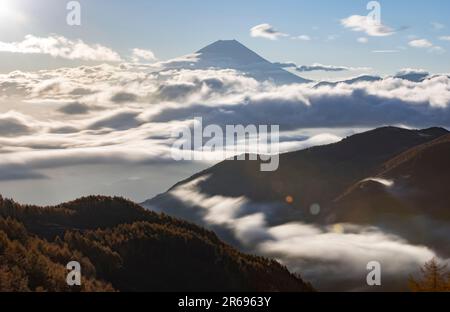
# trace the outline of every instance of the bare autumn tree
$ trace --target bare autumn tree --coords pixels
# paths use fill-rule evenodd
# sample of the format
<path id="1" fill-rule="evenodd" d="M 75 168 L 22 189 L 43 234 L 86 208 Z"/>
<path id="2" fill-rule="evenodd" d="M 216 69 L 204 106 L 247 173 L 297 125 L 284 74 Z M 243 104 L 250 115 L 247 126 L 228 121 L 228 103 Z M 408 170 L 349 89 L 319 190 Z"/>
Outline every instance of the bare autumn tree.
<path id="1" fill-rule="evenodd" d="M 409 282 L 409 286 L 412 292 L 446 292 L 450 291 L 450 274 L 447 269 L 447 265 L 441 264 L 435 258 L 425 263 L 423 267 L 420 268 L 421 274 L 421 279 L 416 279 L 411 276 Z"/>

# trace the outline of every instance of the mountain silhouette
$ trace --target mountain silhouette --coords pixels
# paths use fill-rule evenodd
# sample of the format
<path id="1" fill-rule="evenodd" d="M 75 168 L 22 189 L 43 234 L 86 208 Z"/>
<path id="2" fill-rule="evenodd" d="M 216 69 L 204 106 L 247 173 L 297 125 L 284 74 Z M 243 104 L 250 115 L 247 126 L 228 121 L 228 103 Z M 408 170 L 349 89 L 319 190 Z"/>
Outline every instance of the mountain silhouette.
<path id="1" fill-rule="evenodd" d="M 201 49 L 195 53 L 196 57 L 196 61 L 176 62 L 176 68 L 195 69 L 208 69 L 212 68 L 219 69 L 232 69 L 241 72 L 247 76 L 255 79 L 259 81 L 270 81 L 276 84 L 281 84 L 306 83 L 311 81 L 300 77 L 283 69 L 260 56 L 236 40 L 219 40 Z"/>
<path id="2" fill-rule="evenodd" d="M 314 87 L 314 88 L 325 87 L 323 86 L 330 87 L 335 87 L 339 84 L 350 84 L 348 85 L 364 82 L 374 82 L 383 80 L 384 79 L 378 76 L 363 75 L 351 79 L 335 82 L 324 81 L 317 83 Z"/>
<path id="3" fill-rule="evenodd" d="M 430 75 L 428 72 L 410 72 L 408 73 L 399 73 L 393 77 L 396 78 L 397 78 L 410 81 L 411 82 L 415 82 L 417 83 L 422 82 L 431 76 Z"/>
<path id="4" fill-rule="evenodd" d="M 438 219 L 450 221 L 450 212 L 447 201 L 450 178 L 450 164 L 448 160 L 450 156 L 450 135 L 446 135 L 437 139 L 408 150 L 383 164 L 372 179 L 361 181 L 350 187 L 336 202 L 341 204 L 345 202 L 344 207 L 338 211 L 348 215 L 344 218 L 348 220 L 359 218 L 357 211 L 346 211 L 356 209 L 355 205 L 358 206 L 357 210 L 369 216 L 373 212 L 384 210 L 388 210 L 389 214 L 394 214 L 396 208 L 408 207 L 408 211 L 404 211 L 399 213 L 423 214 L 432 215 Z M 390 199 L 398 203 L 396 204 L 381 205 L 377 202 L 383 198 L 387 201 Z M 363 197 L 365 201 L 352 204 L 348 202 Z M 378 181 L 389 181 L 388 185 Z"/>

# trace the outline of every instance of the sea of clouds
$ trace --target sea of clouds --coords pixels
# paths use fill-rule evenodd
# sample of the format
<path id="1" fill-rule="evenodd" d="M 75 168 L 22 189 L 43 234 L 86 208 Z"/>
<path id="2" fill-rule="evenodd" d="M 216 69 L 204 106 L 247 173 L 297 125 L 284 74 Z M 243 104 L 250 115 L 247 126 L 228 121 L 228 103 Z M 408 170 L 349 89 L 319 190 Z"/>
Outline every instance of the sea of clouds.
<path id="1" fill-rule="evenodd" d="M 394 77 L 387 77 L 378 81 L 366 81 L 317 86 L 313 83 L 285 85 L 276 85 L 270 82 L 260 82 L 238 71 L 229 69 L 197 69 L 189 67 L 197 61 L 198 55 L 190 55 L 173 60 L 149 64 L 137 63 L 119 63 L 35 71 L 31 72 L 17 71 L 0 75 L 0 182 L 48 178 L 48 170 L 70 166 L 108 164 L 120 166 L 126 164 L 149 165 L 173 163 L 172 154 L 173 144 L 178 138 L 173 135 L 187 127 L 192 127 L 194 117 L 202 117 L 204 125 L 279 125 L 281 130 L 280 152 L 285 152 L 338 141 L 344 136 L 358 131 L 354 129 L 367 129 L 384 125 L 398 125 L 409 127 L 448 126 L 450 122 L 450 78 L 446 75 L 429 76 L 420 83 Z"/>

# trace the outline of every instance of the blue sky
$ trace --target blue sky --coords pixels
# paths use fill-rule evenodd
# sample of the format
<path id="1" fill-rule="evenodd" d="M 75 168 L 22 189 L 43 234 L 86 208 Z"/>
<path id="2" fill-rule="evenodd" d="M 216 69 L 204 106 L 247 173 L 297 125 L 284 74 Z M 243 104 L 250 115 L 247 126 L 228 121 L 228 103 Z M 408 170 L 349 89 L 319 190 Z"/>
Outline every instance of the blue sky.
<path id="1" fill-rule="evenodd" d="M 409 1 L 403 0 L 381 1 L 382 23 L 395 31 L 393 35 L 380 37 L 370 36 L 363 32 L 354 31 L 341 25 L 341 20 L 353 15 L 367 15 L 367 1 L 354 0 L 350 1 L 326 0 L 318 1 L 294 0 L 266 1 L 248 0 L 244 1 L 170 0 L 135 0 L 131 1 L 109 0 L 81 0 L 82 10 L 82 26 L 69 27 L 66 23 L 66 0 L 0 0 L 3 7 L 14 7 L 14 12 L 20 12 L 21 18 L 0 21 L 0 42 L 19 42 L 28 34 L 44 37 L 54 33 L 72 39 L 81 39 L 87 43 L 99 43 L 125 56 L 134 48 L 150 49 L 161 60 L 167 59 L 193 52 L 218 39 L 237 39 L 255 51 L 272 61 L 292 61 L 302 66 L 317 63 L 332 65 L 374 68 L 375 72 L 382 74 L 391 74 L 405 67 L 422 68 L 435 73 L 450 72 L 449 58 L 450 41 L 443 41 L 441 37 L 450 36 L 450 23 L 447 23 L 450 6 L 449 1 Z M 0 72 L 16 69 L 51 67 L 67 65 L 68 61 L 53 58 L 49 56 L 27 55 L 0 52 Z M 250 37 L 250 30 L 253 26 L 266 23 L 280 32 L 290 36 L 272 40 Z M 426 40 L 439 49 L 411 47 L 409 43 L 414 40 Z M 308 36 L 310 40 L 292 40 L 291 36 Z M 395 50 L 395 53 L 373 53 L 381 50 Z M 361 37 L 367 38 L 367 43 L 356 42 Z"/>

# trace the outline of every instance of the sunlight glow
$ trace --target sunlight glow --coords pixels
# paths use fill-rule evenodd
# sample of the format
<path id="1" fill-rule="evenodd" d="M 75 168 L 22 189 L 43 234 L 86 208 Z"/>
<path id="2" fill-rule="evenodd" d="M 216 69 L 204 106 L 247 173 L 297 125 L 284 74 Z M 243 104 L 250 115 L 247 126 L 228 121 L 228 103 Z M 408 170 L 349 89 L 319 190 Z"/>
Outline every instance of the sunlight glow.
<path id="1" fill-rule="evenodd" d="M 25 19 L 24 15 L 19 11 L 17 7 L 14 6 L 13 1 L 9 0 L 1 0 L 0 5 L 0 26 L 4 26 L 8 24 L 9 23 L 14 23 L 23 22 Z"/>

